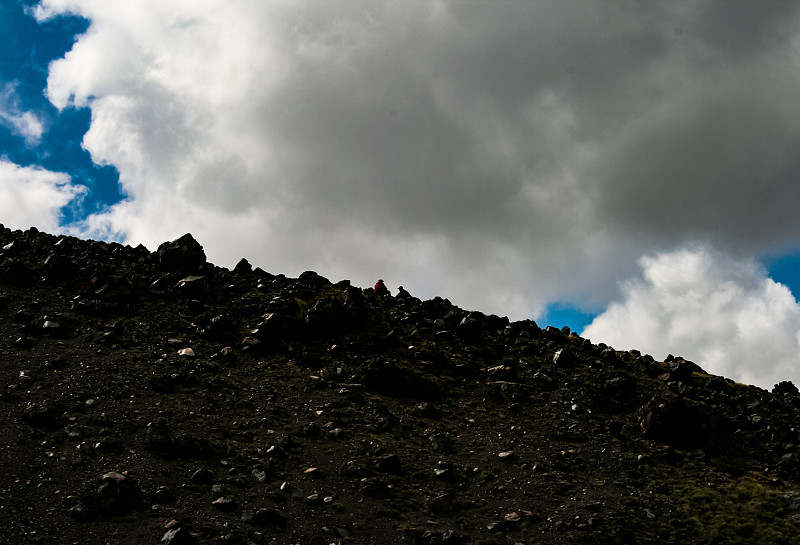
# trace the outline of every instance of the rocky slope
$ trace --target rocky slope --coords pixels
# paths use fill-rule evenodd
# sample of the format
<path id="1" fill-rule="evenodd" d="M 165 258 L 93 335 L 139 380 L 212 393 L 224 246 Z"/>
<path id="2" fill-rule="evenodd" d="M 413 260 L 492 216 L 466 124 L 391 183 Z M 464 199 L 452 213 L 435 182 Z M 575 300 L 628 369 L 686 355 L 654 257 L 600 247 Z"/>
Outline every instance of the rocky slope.
<path id="1" fill-rule="evenodd" d="M 253 268 L 244 260 L 232 271 L 208 264 L 201 246 L 188 234 L 156 251 L 0 227 L 0 543 L 194 544 L 349 543 L 467 544 L 646 543 L 797 543 L 800 526 L 800 395 L 791 383 L 781 383 L 771 392 L 710 375 L 691 362 L 672 357 L 661 363 L 637 352 L 619 352 L 562 330 L 463 310 L 443 299 L 383 298 L 342 281 L 334 283 L 310 271 L 295 279 Z"/>

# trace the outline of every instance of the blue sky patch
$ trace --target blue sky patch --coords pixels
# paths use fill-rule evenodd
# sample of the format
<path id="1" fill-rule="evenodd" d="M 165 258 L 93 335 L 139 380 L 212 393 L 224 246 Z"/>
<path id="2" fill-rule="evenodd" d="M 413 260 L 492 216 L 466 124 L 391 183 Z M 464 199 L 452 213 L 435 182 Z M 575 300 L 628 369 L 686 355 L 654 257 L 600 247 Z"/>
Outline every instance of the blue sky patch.
<path id="1" fill-rule="evenodd" d="M 42 125 L 43 131 L 39 142 L 27 139 L 17 131 L 9 121 L 0 122 L 0 157 L 22 166 L 38 166 L 51 171 L 68 173 L 72 178 L 72 183 L 88 187 L 89 192 L 82 204 L 77 207 L 73 203 L 62 210 L 65 224 L 76 221 L 89 214 L 121 200 L 117 170 L 112 166 L 99 166 L 93 163 L 89 154 L 81 145 L 83 137 L 89 128 L 91 113 L 88 108 L 67 108 L 59 112 L 46 97 L 47 77 L 50 62 L 63 57 L 72 47 L 77 36 L 87 30 L 90 21 L 82 18 L 61 16 L 40 24 L 25 10 L 37 2 L 7 2 L 0 4 L 0 33 L 4 38 L 0 42 L 0 114 L 32 114 Z"/>

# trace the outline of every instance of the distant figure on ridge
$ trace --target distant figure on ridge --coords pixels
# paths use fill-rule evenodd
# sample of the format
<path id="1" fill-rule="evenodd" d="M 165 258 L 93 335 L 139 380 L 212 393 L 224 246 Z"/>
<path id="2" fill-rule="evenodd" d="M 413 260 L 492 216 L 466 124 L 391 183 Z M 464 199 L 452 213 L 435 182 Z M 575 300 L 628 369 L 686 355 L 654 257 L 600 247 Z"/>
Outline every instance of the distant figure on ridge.
<path id="1" fill-rule="evenodd" d="M 398 291 L 398 293 L 396 297 L 397 298 L 403 299 L 411 297 L 410 293 L 403 288 L 403 286 L 399 286 Z"/>
<path id="2" fill-rule="evenodd" d="M 385 285 L 383 279 L 379 279 L 375 285 L 374 290 L 377 295 L 383 297 L 390 295 L 388 289 Z"/>

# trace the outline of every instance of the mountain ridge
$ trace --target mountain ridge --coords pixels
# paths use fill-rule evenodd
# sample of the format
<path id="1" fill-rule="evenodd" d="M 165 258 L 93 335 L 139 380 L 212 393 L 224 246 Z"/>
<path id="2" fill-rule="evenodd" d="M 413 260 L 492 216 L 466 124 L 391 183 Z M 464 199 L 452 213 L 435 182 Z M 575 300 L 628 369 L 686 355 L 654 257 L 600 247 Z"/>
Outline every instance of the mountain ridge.
<path id="1" fill-rule="evenodd" d="M 383 297 L 345 281 L 333 282 L 310 270 L 293 279 L 252 267 L 244 258 L 231 271 L 208 263 L 201 245 L 189 233 L 155 250 L 0 227 L 0 451 L 5 468 L 0 479 L 0 543 L 242 543 L 467 543 L 795 543 L 800 517 L 800 438 L 794 424 L 800 416 L 800 394 L 791 382 L 780 382 L 771 392 L 708 374 L 692 362 L 670 355 L 663 363 L 636 351 L 618 351 L 561 329 L 464 310 L 441 298 Z"/>

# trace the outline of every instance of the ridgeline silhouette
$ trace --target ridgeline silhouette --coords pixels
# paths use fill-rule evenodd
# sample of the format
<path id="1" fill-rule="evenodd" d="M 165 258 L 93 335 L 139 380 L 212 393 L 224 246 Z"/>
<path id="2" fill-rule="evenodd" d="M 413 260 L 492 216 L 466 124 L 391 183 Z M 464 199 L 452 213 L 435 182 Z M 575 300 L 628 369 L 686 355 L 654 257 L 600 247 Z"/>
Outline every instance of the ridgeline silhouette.
<path id="1" fill-rule="evenodd" d="M 800 520 L 800 395 L 792 383 L 777 384 L 772 392 L 710 375 L 693 363 L 672 355 L 662 362 L 635 351 L 621 352 L 560 329 L 464 310 L 439 297 L 424 302 L 410 295 L 380 297 L 345 280 L 334 283 L 309 270 L 295 279 L 253 268 L 244 258 L 232 271 L 212 265 L 190 234 L 160 246 L 157 250 L 0 228 L 0 543 L 105 544 L 464 544 L 797 543 Z"/>

